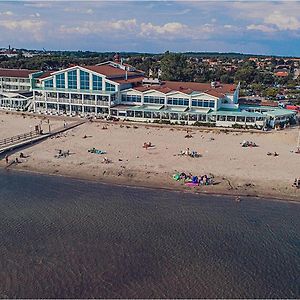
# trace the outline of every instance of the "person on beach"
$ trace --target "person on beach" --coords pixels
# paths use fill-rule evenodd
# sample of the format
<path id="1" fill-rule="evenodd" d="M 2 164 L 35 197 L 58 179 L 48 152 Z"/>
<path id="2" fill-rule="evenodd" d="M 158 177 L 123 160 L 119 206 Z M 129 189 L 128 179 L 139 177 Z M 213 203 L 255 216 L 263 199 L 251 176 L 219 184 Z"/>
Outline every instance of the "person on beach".
<path id="1" fill-rule="evenodd" d="M 7 155 L 5 155 L 6 164 L 10 163 L 9 162 L 9 156 Z"/>
<path id="2" fill-rule="evenodd" d="M 66 128 L 67 124 L 65 120 L 64 121 L 64 128 Z"/>

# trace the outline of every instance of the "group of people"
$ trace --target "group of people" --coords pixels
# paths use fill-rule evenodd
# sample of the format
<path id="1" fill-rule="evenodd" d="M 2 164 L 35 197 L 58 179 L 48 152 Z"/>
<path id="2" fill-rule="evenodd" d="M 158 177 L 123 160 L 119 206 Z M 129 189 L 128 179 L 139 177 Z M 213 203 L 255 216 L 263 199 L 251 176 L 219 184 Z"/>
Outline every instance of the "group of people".
<path id="1" fill-rule="evenodd" d="M 14 160 L 10 161 L 9 156 L 10 155 L 5 155 L 5 160 L 7 165 L 10 163 L 21 163 L 20 159 L 23 159 L 28 157 L 27 155 L 26 157 L 22 151 L 19 156 L 19 159 L 17 156 Z"/>
<path id="2" fill-rule="evenodd" d="M 244 140 L 241 144 L 243 148 L 244 147 L 258 147 L 258 146 L 255 142 L 249 141 Z"/>
<path id="3" fill-rule="evenodd" d="M 200 154 L 196 151 L 192 150 L 192 152 L 188 147 L 185 151 L 181 150 L 179 154 L 181 156 L 185 156 L 194 157 L 192 158 L 200 157 Z"/>
<path id="4" fill-rule="evenodd" d="M 294 187 L 299 188 L 300 188 L 300 176 L 299 178 L 295 178 L 293 185 Z"/>
<path id="5" fill-rule="evenodd" d="M 70 150 L 64 151 L 60 149 L 58 150 L 58 154 L 54 156 L 57 158 L 64 158 L 70 155 Z"/>
<path id="6" fill-rule="evenodd" d="M 111 160 L 106 157 L 104 157 L 102 161 L 102 163 L 108 164 L 112 162 Z"/>
<path id="7" fill-rule="evenodd" d="M 150 142 L 144 142 L 143 146 L 142 147 L 146 149 L 146 150 L 151 147 L 153 147 L 152 143 Z"/>
<path id="8" fill-rule="evenodd" d="M 177 173 L 173 175 L 173 179 L 177 181 L 183 180 L 186 183 L 191 183 L 195 185 L 211 185 L 214 183 L 213 180 L 213 176 L 203 175 L 199 176 L 195 176 L 190 173 L 187 174 L 183 172 L 181 173 Z"/>
<path id="9" fill-rule="evenodd" d="M 271 152 L 267 152 L 267 155 L 270 156 L 275 156 L 275 157 L 280 155 L 276 152 L 272 153 Z"/>

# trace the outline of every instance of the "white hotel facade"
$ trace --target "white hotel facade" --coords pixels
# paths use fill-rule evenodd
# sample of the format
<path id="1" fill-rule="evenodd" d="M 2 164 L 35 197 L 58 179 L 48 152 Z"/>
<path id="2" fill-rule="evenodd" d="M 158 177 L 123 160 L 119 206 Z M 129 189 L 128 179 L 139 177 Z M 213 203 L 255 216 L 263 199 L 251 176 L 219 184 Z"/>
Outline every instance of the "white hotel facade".
<path id="1" fill-rule="evenodd" d="M 90 116 L 99 117 L 112 116 L 122 119 L 153 122 L 166 122 L 182 124 L 192 124 L 196 122 L 228 127 L 234 124 L 247 125 L 262 127 L 265 123 L 273 121 L 273 125 L 279 122 L 284 122 L 296 116 L 295 112 L 268 107 L 242 107 L 238 105 L 239 86 L 227 84 L 161 81 L 144 77 L 144 73 L 128 65 L 115 62 L 107 62 L 98 65 L 90 66 L 74 66 L 62 70 L 50 72 L 38 72 L 30 73 L 30 89 L 32 93 L 32 99 L 29 99 L 26 108 L 37 113 L 45 114 L 77 116 Z"/>

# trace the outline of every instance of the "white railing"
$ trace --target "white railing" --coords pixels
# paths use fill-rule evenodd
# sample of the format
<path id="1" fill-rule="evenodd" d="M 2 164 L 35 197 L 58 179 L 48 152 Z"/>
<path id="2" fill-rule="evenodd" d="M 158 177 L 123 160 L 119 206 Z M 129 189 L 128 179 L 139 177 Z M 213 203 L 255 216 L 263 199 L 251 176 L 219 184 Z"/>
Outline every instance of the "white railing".
<path id="1" fill-rule="evenodd" d="M 69 98 L 58 98 L 58 102 L 61 103 L 70 103 L 70 102 Z"/>
<path id="2" fill-rule="evenodd" d="M 103 101 L 97 100 L 96 105 L 99 106 L 109 106 L 109 102 L 107 101 Z"/>
<path id="3" fill-rule="evenodd" d="M 51 97 L 47 97 L 46 100 L 48 102 L 57 102 L 57 98 Z"/>
<path id="4" fill-rule="evenodd" d="M 82 100 L 80 99 L 71 99 L 71 104 L 82 104 Z"/>

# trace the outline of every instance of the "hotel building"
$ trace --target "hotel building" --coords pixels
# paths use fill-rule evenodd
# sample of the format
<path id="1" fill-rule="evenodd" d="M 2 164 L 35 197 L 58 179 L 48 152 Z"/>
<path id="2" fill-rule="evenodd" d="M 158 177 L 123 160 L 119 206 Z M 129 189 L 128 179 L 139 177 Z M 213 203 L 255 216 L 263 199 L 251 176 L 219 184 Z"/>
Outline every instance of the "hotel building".
<path id="1" fill-rule="evenodd" d="M 235 124 L 246 126 L 254 126 L 261 128 L 267 124 L 273 127 L 278 123 L 295 120 L 296 112 L 279 108 L 256 106 L 242 106 L 238 104 L 239 90 L 239 85 L 212 83 L 180 82 L 166 81 L 146 78 L 143 72 L 123 63 L 109 61 L 104 63 L 92 66 L 74 66 L 62 70 L 50 72 L 36 72 L 30 73 L 30 88 L 34 96 L 26 108 L 38 113 L 51 114 L 65 114 L 71 116 L 86 116 L 103 117 L 110 116 L 122 119 L 137 121 L 185 124 L 193 124 L 197 122 L 201 124 L 212 124 L 216 126 L 230 127 Z"/>
<path id="2" fill-rule="evenodd" d="M 29 104 L 33 101 L 33 95 L 31 83 L 31 74 L 38 72 L 35 70 L 13 69 L 8 69 L 0 68 L 0 107 L 3 108 L 18 110 L 22 110 L 27 109 Z"/>

